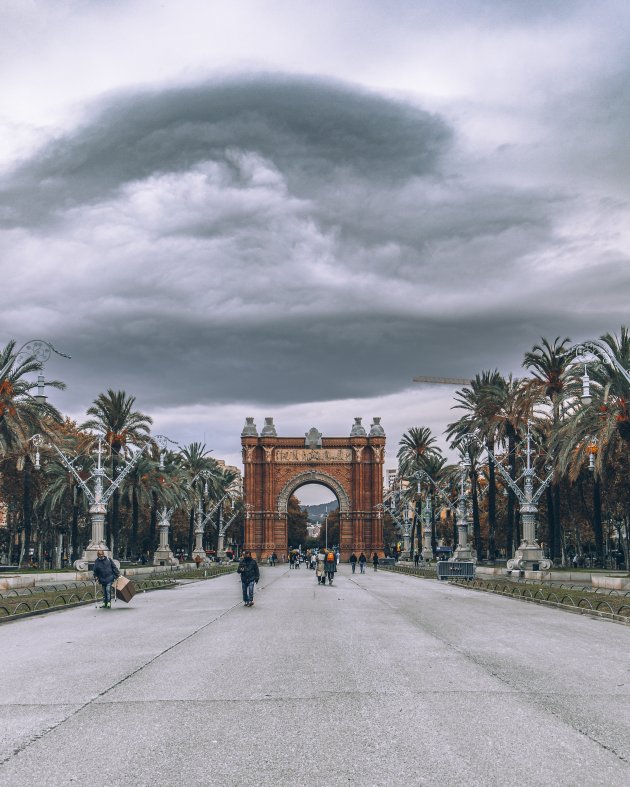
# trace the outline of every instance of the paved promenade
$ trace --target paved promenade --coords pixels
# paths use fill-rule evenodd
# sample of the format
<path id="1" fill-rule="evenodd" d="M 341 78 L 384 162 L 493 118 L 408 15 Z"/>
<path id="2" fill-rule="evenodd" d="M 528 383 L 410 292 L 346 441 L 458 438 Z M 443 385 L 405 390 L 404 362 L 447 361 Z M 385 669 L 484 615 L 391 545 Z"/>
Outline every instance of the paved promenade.
<path id="1" fill-rule="evenodd" d="M 319 587 L 311 570 L 263 567 L 254 608 L 243 608 L 235 574 L 136 596 L 128 607 L 119 602 L 111 611 L 85 607 L 0 625 L 0 785 L 112 785 L 396 785 L 621 785 L 630 783 L 630 627 L 384 571 L 352 575 L 344 565 L 333 586 Z"/>

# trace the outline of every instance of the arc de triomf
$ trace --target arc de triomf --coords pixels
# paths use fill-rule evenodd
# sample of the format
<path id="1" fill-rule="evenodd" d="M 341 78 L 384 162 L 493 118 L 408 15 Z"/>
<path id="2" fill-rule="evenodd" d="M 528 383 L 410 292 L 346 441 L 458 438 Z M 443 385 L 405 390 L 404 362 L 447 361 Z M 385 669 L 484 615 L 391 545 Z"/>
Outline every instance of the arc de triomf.
<path id="1" fill-rule="evenodd" d="M 357 417 L 348 437 L 325 437 L 314 427 L 303 437 L 278 437 L 272 418 L 265 418 L 265 423 L 259 435 L 253 418 L 247 418 L 241 437 L 244 464 L 245 548 L 250 549 L 256 558 L 265 559 L 275 552 L 280 560 L 285 560 L 287 553 L 287 508 L 289 499 L 300 487 L 310 483 L 320 484 L 331 490 L 339 502 L 340 522 L 340 551 L 342 560 L 347 559 L 352 552 L 383 555 L 382 501 L 383 497 L 383 468 L 385 448 L 385 434 L 379 418 L 374 418 L 368 434 Z"/>

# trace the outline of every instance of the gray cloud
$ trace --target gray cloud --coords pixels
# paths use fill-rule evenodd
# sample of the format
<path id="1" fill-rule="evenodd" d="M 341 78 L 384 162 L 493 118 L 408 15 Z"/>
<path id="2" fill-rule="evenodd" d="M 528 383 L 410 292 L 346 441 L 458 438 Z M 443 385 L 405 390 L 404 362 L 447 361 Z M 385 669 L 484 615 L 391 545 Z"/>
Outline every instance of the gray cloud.
<path id="1" fill-rule="evenodd" d="M 2 187 L 4 226 L 2 241 L 6 308 L 0 318 L 0 331 L 9 337 L 24 325 L 73 355 L 73 362 L 54 367 L 72 385 L 64 397 L 69 409 L 82 410 L 104 388 L 126 388 L 144 409 L 203 403 L 255 402 L 268 405 L 387 395 L 407 387 L 414 374 L 469 376 L 483 368 L 518 371 L 522 354 L 542 335 L 582 335 L 616 329 L 623 304 L 611 312 L 601 304 L 608 287 L 602 265 L 612 265 L 611 293 L 628 285 L 623 254 L 610 252 L 589 269 L 594 239 L 570 237 L 559 227 L 581 211 L 580 197 L 562 184 L 515 186 L 499 150 L 491 164 L 492 177 L 479 178 L 459 148 L 458 132 L 443 118 L 405 102 L 328 81 L 278 76 L 245 77 L 182 88 L 107 97 L 84 126 L 56 141 L 8 175 Z M 581 297 L 593 305 L 587 316 L 572 307 Z"/>
<path id="2" fill-rule="evenodd" d="M 318 80 L 267 75 L 162 91 L 115 96 L 106 100 L 88 124 L 71 135 L 52 143 L 14 172 L 2 195 L 13 206 L 8 223 L 27 224 L 53 218 L 76 205 L 102 200 L 127 183 L 145 179 L 155 174 L 186 172 L 199 163 L 211 160 L 225 164 L 234 186 L 244 186 L 243 174 L 230 156 L 230 150 L 244 150 L 270 160 L 286 178 L 290 191 L 300 198 L 324 187 L 333 179 L 344 177 L 394 184 L 413 176 L 424 176 L 434 171 L 438 160 L 450 142 L 451 132 L 443 120 L 412 106 L 340 84 Z"/>

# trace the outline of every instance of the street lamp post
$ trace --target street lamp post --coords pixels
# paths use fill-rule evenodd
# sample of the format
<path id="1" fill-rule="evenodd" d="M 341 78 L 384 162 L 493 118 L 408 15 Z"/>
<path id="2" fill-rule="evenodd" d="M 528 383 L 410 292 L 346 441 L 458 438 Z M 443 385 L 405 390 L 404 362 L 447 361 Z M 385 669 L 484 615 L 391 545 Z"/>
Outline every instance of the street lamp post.
<path id="1" fill-rule="evenodd" d="M 169 536 L 170 520 L 175 509 L 163 507 L 158 514 L 159 544 L 157 549 L 154 554 L 153 562 L 154 566 L 163 565 L 177 566 L 180 562 L 174 555 L 169 545 Z"/>
<path id="2" fill-rule="evenodd" d="M 387 511 L 398 527 L 403 539 L 403 549 L 400 555 L 400 560 L 407 560 L 410 558 L 411 546 L 411 519 L 406 501 L 403 502 L 403 490 L 393 491 L 388 492 L 389 505 L 379 504 L 376 506 L 377 510 L 377 516 L 381 515 L 381 511 Z M 398 510 L 400 507 L 400 514 Z"/>
<path id="3" fill-rule="evenodd" d="M 146 450 L 154 444 L 150 441 L 144 444 L 125 465 L 115 479 L 110 479 L 105 472 L 102 461 L 104 450 L 104 440 L 99 436 L 96 452 L 97 456 L 97 464 L 95 469 L 90 473 L 88 481 L 93 480 L 93 490 L 89 486 L 79 473 L 80 467 L 75 464 L 77 457 L 71 460 L 53 443 L 47 443 L 44 437 L 39 433 L 30 438 L 36 450 L 35 463 L 35 469 L 40 469 L 40 449 L 44 447 L 52 447 L 63 465 L 69 470 L 85 494 L 90 504 L 89 514 L 91 523 L 91 534 L 90 541 L 81 558 L 74 562 L 76 570 L 83 571 L 88 569 L 88 563 L 94 562 L 98 551 L 102 550 L 110 557 L 112 556 L 104 537 L 104 526 L 107 504 L 116 490 Z M 166 438 L 160 435 L 153 438 L 158 445 L 166 447 Z M 109 481 L 109 486 L 105 491 L 104 486 L 105 480 Z"/>
<path id="4" fill-rule="evenodd" d="M 514 555 L 507 563 L 508 572 L 515 570 L 527 570 L 534 571 L 549 570 L 552 566 L 552 562 L 544 556 L 544 552 L 536 540 L 536 530 L 538 510 L 538 501 L 553 478 L 553 470 L 549 470 L 547 477 L 543 480 L 538 477 L 533 466 L 532 458 L 533 454 L 531 428 L 528 421 L 526 438 L 525 467 L 520 477 L 514 480 L 507 470 L 483 441 L 475 435 L 469 435 L 467 439 L 477 442 L 488 454 L 489 459 L 494 465 L 519 502 L 522 530 L 521 542 Z M 523 479 L 523 489 L 521 490 L 517 482 Z M 535 481 L 539 481 L 539 487 L 535 491 L 534 486 Z"/>
<path id="5" fill-rule="evenodd" d="M 616 369 L 624 378 L 626 382 L 630 385 L 630 373 L 618 360 L 607 345 L 603 342 L 599 340 L 588 340 L 575 345 L 572 350 L 576 357 L 582 357 L 588 354 L 597 356 L 600 360 Z M 582 393 L 581 397 L 584 404 L 590 404 L 591 400 L 590 387 L 590 380 L 587 369 L 585 364 L 584 374 L 582 378 Z"/>
<path id="6" fill-rule="evenodd" d="M 44 404 L 46 400 L 45 390 L 44 365 L 49 359 L 52 352 L 62 357 L 70 359 L 71 356 L 58 350 L 51 344 L 45 340 L 37 339 L 32 339 L 25 343 L 15 354 L 16 359 L 23 355 L 33 358 L 39 363 L 41 367 L 38 372 L 37 391 L 35 398 L 39 404 Z"/>
<path id="7" fill-rule="evenodd" d="M 227 493 L 221 499 L 208 513 L 204 515 L 202 504 L 202 494 L 197 494 L 197 508 L 196 512 L 194 533 L 195 537 L 195 545 L 191 557 L 195 560 L 198 556 L 202 562 L 209 562 L 203 546 L 203 537 L 205 526 L 220 505 L 227 496 Z M 204 478 L 204 494 L 208 495 L 208 479 L 218 477 L 209 470 L 201 469 L 193 478 L 190 482 L 190 486 L 194 488 L 195 481 L 200 478 Z"/>
<path id="8" fill-rule="evenodd" d="M 450 559 L 451 561 L 476 562 L 471 549 L 468 539 L 468 535 L 470 527 L 470 506 L 467 505 L 468 500 L 467 487 L 468 476 L 470 469 L 470 460 L 467 455 L 464 455 L 460 463 L 460 493 L 457 503 L 457 515 L 458 543 Z"/>
<path id="9" fill-rule="evenodd" d="M 433 558 L 432 539 L 432 524 L 433 516 L 431 500 L 431 496 L 428 490 L 427 491 L 424 508 L 422 514 L 423 531 L 422 532 L 422 556 L 423 560 L 427 561 Z"/>
<path id="10" fill-rule="evenodd" d="M 449 561 L 468 562 L 476 562 L 476 558 L 468 542 L 469 520 L 468 512 L 466 484 L 470 463 L 466 456 L 463 456 L 460 466 L 460 493 L 456 500 L 452 501 L 447 496 L 440 485 L 423 469 L 418 469 L 418 474 L 432 485 L 448 509 L 456 515 L 457 523 L 457 545 Z M 432 513 L 429 501 L 428 510 L 425 516 L 425 542 L 423 546 L 423 556 L 432 557 L 433 553 L 430 545 L 431 531 L 431 521 Z"/>
<path id="11" fill-rule="evenodd" d="M 218 534 L 217 557 L 224 558 L 225 556 L 224 542 L 225 534 L 232 523 L 238 515 L 238 511 L 235 511 L 231 517 L 225 522 L 223 520 L 223 510 L 221 506 L 220 510 L 220 514 L 218 530 Z"/>

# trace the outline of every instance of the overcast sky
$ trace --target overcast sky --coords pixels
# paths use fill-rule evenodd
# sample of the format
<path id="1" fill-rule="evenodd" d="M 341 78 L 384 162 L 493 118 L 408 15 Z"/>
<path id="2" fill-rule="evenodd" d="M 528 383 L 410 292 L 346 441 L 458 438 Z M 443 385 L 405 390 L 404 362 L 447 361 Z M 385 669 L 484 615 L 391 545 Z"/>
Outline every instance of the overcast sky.
<path id="1" fill-rule="evenodd" d="M 0 15 L 0 343 L 43 338 L 73 358 L 50 358 L 45 374 L 67 381 L 68 390 L 49 394 L 62 411 L 81 420 L 93 399 L 108 388 L 126 390 L 155 421 L 155 430 L 181 442 L 204 441 L 217 457 L 240 465 L 240 433 L 246 416 L 273 416 L 280 435 L 299 436 L 315 425 L 326 436 L 348 435 L 355 416 L 380 416 L 388 437 L 388 466 L 394 466 L 399 436 L 411 426 L 429 426 L 438 437 L 458 413 L 451 411 L 453 388 L 413 384 L 415 374 L 468 377 L 487 368 L 520 375 L 522 356 L 542 337 L 590 338 L 627 324 L 630 287 L 630 7 L 626 0 L 436 0 L 432 2 L 241 0 L 1 0 Z"/>

